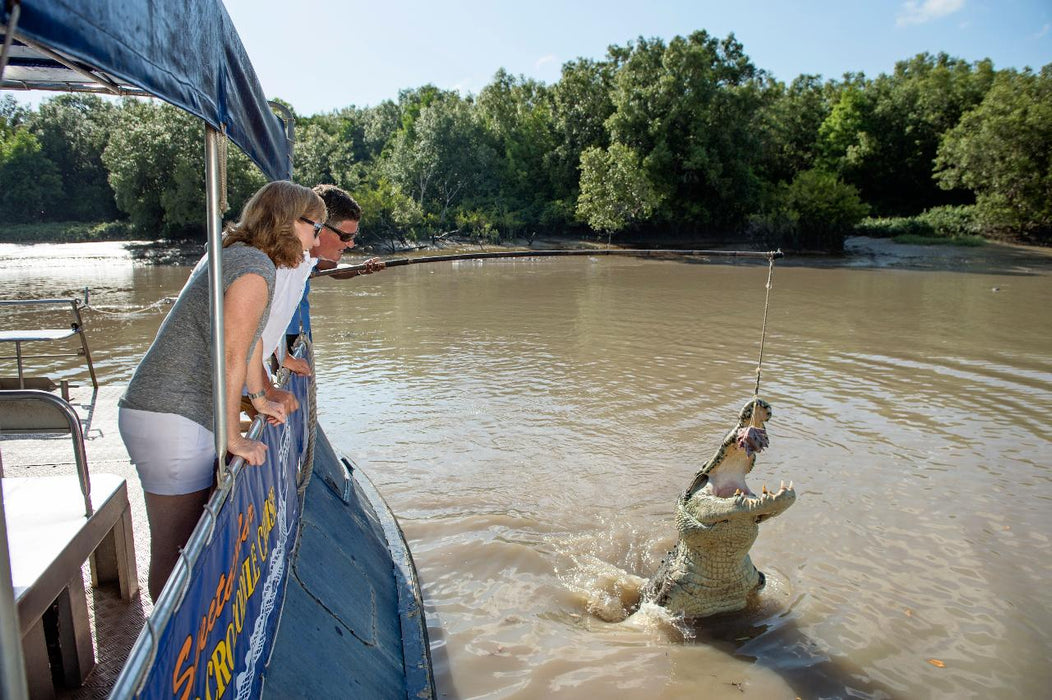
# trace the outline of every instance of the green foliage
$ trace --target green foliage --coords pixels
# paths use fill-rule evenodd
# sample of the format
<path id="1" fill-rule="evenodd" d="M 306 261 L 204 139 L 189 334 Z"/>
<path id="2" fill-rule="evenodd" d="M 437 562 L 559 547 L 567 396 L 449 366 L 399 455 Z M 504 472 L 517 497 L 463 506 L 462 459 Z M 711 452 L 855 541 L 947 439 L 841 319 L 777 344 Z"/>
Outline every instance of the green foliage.
<path id="1" fill-rule="evenodd" d="M 127 215 L 132 225 L 147 238 L 203 238 L 206 234 L 204 163 L 204 127 L 200 121 L 171 106 L 150 101 L 128 99 L 122 103 L 116 115 L 112 136 L 102 156 L 118 208 Z M 259 169 L 235 147 L 229 147 L 226 168 L 229 217 L 237 217 L 245 201 L 266 181 Z"/>
<path id="2" fill-rule="evenodd" d="M 981 104 L 963 117 L 957 125 L 947 133 L 939 150 L 936 165 L 936 177 L 944 188 L 964 187 L 975 192 L 978 218 L 987 229 L 1019 235 L 1046 236 L 1052 231 L 1052 64 L 1048 64 L 1039 73 L 1004 71 L 998 74 Z"/>
<path id="3" fill-rule="evenodd" d="M 593 229 L 610 233 L 619 232 L 633 224 L 648 219 L 660 204 L 661 198 L 651 183 L 637 152 L 621 143 L 614 143 L 607 149 L 589 148 L 581 155 L 581 192 L 577 207 L 577 214 Z"/>
<path id="4" fill-rule="evenodd" d="M 755 67 L 732 34 L 721 39 L 700 31 L 667 40 L 642 38 L 610 49 L 602 60 L 578 59 L 564 63 L 560 80 L 550 86 L 500 70 L 476 97 L 426 86 L 401 91 L 396 100 L 298 118 L 294 177 L 303 184 L 333 183 L 350 190 L 364 207 L 361 242 L 426 240 L 454 230 L 488 240 L 548 232 L 631 231 L 640 241 L 662 235 L 751 240 L 790 248 L 839 249 L 847 233 L 965 240 L 977 233 L 1038 237 L 1052 232 L 1052 65 L 1039 72 L 995 71 L 989 59 L 971 63 L 942 54 L 918 54 L 873 79 L 854 73 L 833 81 L 803 74 L 785 85 Z M 12 221 L 101 220 L 122 214 L 146 237 L 204 236 L 202 124 L 171 107 L 130 99 L 118 105 L 89 96 L 67 96 L 47 101 L 35 112 L 0 98 L 0 216 Z M 226 171 L 231 218 L 265 179 L 237 149 L 231 149 Z M 854 223 L 868 210 L 883 217 Z"/>
<path id="5" fill-rule="evenodd" d="M 536 226 L 539 222 L 545 203 L 552 199 L 557 186 L 549 174 L 548 157 L 556 147 L 556 135 L 550 91 L 537 81 L 512 77 L 501 69 L 478 97 L 476 109 L 484 126 L 489 133 L 497 156 L 495 170 L 498 180 L 495 203 L 506 223 L 501 228 L 507 232 L 527 223 Z"/>
<path id="6" fill-rule="evenodd" d="M 986 241 L 981 237 L 975 206 L 943 206 L 930 209 L 914 217 L 900 217 L 866 218 L 855 225 L 855 234 L 873 237 L 892 238 L 897 242 L 928 245 L 933 244 L 946 244 L 970 246 L 981 245 Z"/>
<path id="7" fill-rule="evenodd" d="M 423 213 L 415 201 L 404 193 L 388 179 L 381 177 L 375 183 L 365 184 L 355 191 L 354 195 L 363 211 L 358 240 L 362 246 L 374 245 L 387 238 L 393 238 L 405 234 L 414 239 L 418 233 L 422 233 Z"/>
<path id="8" fill-rule="evenodd" d="M 39 139 L 43 155 L 55 165 L 62 179 L 62 195 L 55 198 L 50 216 L 56 219 L 86 221 L 115 219 L 118 213 L 113 192 L 108 183 L 102 155 L 112 131 L 116 106 L 93 95 L 70 94 L 59 96 L 43 102 L 32 118 L 30 127 Z"/>
<path id="9" fill-rule="evenodd" d="M 872 106 L 864 91 L 854 86 L 848 86 L 840 95 L 827 118 L 820 125 L 818 135 L 818 152 L 817 165 L 824 170 L 838 174 L 842 177 L 854 175 L 860 170 L 875 147 L 873 139 L 871 122 Z"/>
<path id="10" fill-rule="evenodd" d="M 0 96 L 0 142 L 4 141 L 12 135 L 20 126 L 24 125 L 30 113 L 29 110 L 20 104 L 10 95 Z"/>
<path id="11" fill-rule="evenodd" d="M 39 223 L 9 224 L 0 224 L 0 240 L 7 242 L 46 242 L 53 243 L 136 240 L 136 233 L 128 222 L 119 221 L 96 223 L 74 221 L 70 222 L 56 221 Z"/>
<path id="12" fill-rule="evenodd" d="M 56 166 L 43 155 L 39 139 L 27 129 L 18 128 L 0 144 L 0 213 L 5 221 L 25 222 L 49 218 L 52 209 L 60 206 L 62 187 L 61 177 Z"/>
<path id="13" fill-rule="evenodd" d="M 781 185 L 774 197 L 774 207 L 766 213 L 752 218 L 750 229 L 753 238 L 766 244 L 799 250 L 842 250 L 844 239 L 867 213 L 869 208 L 860 199 L 856 188 L 837 179 L 833 174 L 818 170 L 801 171 L 788 185 Z"/>
<path id="14" fill-rule="evenodd" d="M 857 235 L 878 238 L 898 238 L 906 236 L 923 237 L 930 237 L 934 235 L 934 230 L 930 224 L 915 217 L 868 217 L 856 224 L 853 232 Z"/>
<path id="15" fill-rule="evenodd" d="M 840 97 L 820 129 L 818 164 L 858 187 L 864 198 L 883 214 L 913 214 L 933 205 L 966 202 L 966 192 L 941 192 L 932 176 L 932 167 L 942 134 L 957 124 L 962 115 L 980 102 L 991 84 L 993 71 L 989 60 L 973 64 L 941 54 L 935 56 L 924 53 L 897 64 L 893 73 L 868 81 L 858 76 L 839 87 Z"/>
<path id="16" fill-rule="evenodd" d="M 976 206 L 943 206 L 930 208 L 919 215 L 915 218 L 930 227 L 935 236 L 945 238 L 962 238 L 979 235 L 981 230 L 978 220 Z"/>
<path id="17" fill-rule="evenodd" d="M 788 182 L 798 172 L 814 167 L 817 156 L 819 133 L 820 127 L 830 114 L 831 110 L 826 88 L 818 76 L 802 75 L 793 80 L 790 86 L 774 82 L 766 85 L 763 91 L 763 105 L 758 116 L 760 128 L 764 134 L 764 171 L 768 182 Z"/>
<path id="18" fill-rule="evenodd" d="M 441 97 L 435 97 L 420 109 L 410 128 L 404 128 L 395 134 L 389 153 L 384 160 L 383 171 L 393 184 L 415 201 L 417 211 L 405 212 L 411 220 L 444 228 L 454 223 L 455 209 L 461 203 L 485 196 L 493 185 L 496 156 L 485 131 L 468 102 L 451 93 Z"/>
<path id="19" fill-rule="evenodd" d="M 109 180 L 119 209 L 128 216 L 133 226 L 142 231 L 151 233 L 151 238 L 170 235 L 180 228 L 165 219 L 166 210 L 161 198 L 167 199 L 170 205 L 176 202 L 173 194 L 167 191 L 174 173 L 176 187 L 190 189 L 192 180 L 187 182 L 196 167 L 197 174 L 203 172 L 203 153 L 198 140 L 198 148 L 193 149 L 184 137 L 191 127 L 190 118 L 173 108 L 151 102 L 129 99 L 122 102 L 111 139 L 103 154 L 103 161 L 109 173 Z M 203 202 L 203 183 L 198 201 Z M 193 180 L 202 178 L 199 174 Z"/>
<path id="20" fill-rule="evenodd" d="M 294 180 L 301 183 L 322 184 L 334 184 L 349 190 L 354 190 L 358 184 L 359 180 L 353 154 L 353 142 L 340 136 L 333 124 L 323 124 L 331 119 L 314 119 L 297 129 L 297 143 L 294 152 Z"/>
<path id="21" fill-rule="evenodd" d="M 635 45 L 610 51 L 621 63 L 614 77 L 612 97 L 615 111 L 607 121 L 612 143 L 620 143 L 639 154 L 656 197 L 664 203 L 656 221 L 694 230 L 701 228 L 738 228 L 763 190 L 758 175 L 761 153 L 759 123 L 762 103 L 761 77 L 732 34 L 721 41 L 700 30 L 687 37 L 674 37 L 667 46 L 661 40 L 640 38 Z M 582 198 L 585 174 L 582 169 Z"/>
<path id="22" fill-rule="evenodd" d="M 499 233 L 494 212 L 488 212 L 480 210 L 470 210 L 459 213 L 456 218 L 456 224 L 462 235 L 470 236 L 480 241 L 494 242 L 500 239 Z"/>
<path id="23" fill-rule="evenodd" d="M 559 207 L 565 214 L 541 215 L 549 222 L 571 221 L 579 188 L 581 154 L 590 147 L 606 148 L 609 144 L 609 136 L 604 125 L 614 110 L 611 94 L 615 65 L 611 62 L 599 62 L 586 59 L 579 59 L 563 65 L 560 81 L 551 87 L 552 115 L 555 143 L 546 160 L 556 200 L 564 202 Z"/>

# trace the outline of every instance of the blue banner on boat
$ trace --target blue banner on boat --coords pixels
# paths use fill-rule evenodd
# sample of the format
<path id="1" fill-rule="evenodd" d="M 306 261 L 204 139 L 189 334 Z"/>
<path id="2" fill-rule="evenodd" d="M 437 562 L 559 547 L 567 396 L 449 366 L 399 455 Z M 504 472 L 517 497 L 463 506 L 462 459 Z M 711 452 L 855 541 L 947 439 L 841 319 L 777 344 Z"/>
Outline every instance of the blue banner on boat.
<path id="1" fill-rule="evenodd" d="M 294 545 L 300 516 L 296 484 L 308 439 L 308 379 L 293 375 L 286 388 L 295 394 L 301 406 L 282 426 L 266 426 L 261 439 L 268 447 L 266 464 L 242 469 L 218 517 L 212 538 L 191 567 L 187 591 L 161 634 L 154 662 L 140 691 L 139 697 L 187 700 L 217 700 L 224 697 L 242 700 L 259 696 L 262 670 L 269 656 L 285 592 L 289 557 Z"/>

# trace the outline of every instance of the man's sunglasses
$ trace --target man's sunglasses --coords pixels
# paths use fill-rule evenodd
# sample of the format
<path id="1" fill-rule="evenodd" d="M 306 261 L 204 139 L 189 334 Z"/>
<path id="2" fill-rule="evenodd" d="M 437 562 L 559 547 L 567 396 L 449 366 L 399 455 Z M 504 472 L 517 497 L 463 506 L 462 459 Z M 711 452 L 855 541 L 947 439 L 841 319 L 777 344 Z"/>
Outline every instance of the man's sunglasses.
<path id="1" fill-rule="evenodd" d="M 346 233 L 327 223 L 316 222 L 310 219 L 300 216 L 300 220 L 309 224 L 314 227 L 314 236 L 318 237 L 322 228 L 326 228 L 338 236 L 342 243 L 351 243 L 355 238 L 358 232 L 352 233 Z"/>

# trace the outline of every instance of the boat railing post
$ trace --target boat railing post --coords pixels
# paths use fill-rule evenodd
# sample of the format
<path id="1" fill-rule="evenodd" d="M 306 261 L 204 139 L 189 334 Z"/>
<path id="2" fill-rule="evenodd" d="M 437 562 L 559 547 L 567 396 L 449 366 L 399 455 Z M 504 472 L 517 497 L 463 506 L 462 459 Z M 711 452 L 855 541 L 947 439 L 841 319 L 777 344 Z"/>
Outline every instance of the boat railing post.
<path id="1" fill-rule="evenodd" d="M 293 154 L 295 142 L 295 115 L 291 110 L 279 102 L 272 100 L 267 102 L 271 109 L 279 115 L 285 127 L 285 132 L 286 139 L 289 145 L 288 166 L 289 173 L 293 172 Z"/>
<path id="2" fill-rule="evenodd" d="M 26 679 L 18 612 L 15 603 L 9 548 L 6 527 L 6 513 L 4 509 L 2 480 L 0 480 L 0 697 L 13 700 L 23 700 L 28 697 L 28 688 Z"/>
<path id="3" fill-rule="evenodd" d="M 221 236 L 220 185 L 219 141 L 221 134 L 213 127 L 206 124 L 205 155 L 206 203 L 207 214 L 209 291 L 212 339 L 212 366 L 215 448 L 218 459 L 219 481 L 223 483 L 227 469 L 225 464 L 227 420 L 226 410 L 224 332 L 222 266 L 221 254 L 222 246 Z"/>

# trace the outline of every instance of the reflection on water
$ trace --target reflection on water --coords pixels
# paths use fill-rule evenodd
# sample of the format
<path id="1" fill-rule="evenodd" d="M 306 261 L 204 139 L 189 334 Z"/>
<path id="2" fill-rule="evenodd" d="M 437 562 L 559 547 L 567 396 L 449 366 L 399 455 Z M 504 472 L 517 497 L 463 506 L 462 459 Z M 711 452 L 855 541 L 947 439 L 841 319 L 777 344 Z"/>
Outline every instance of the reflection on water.
<path id="1" fill-rule="evenodd" d="M 689 628 L 648 608 L 624 620 L 642 585 L 674 538 L 674 499 L 713 450 L 752 391 L 763 307 L 766 266 L 578 258 L 471 262 L 400 268 L 349 281 L 317 280 L 312 297 L 323 423 L 332 440 L 371 473 L 407 531 L 424 587 L 439 688 L 444 697 L 803 697 L 1041 697 L 1050 686 L 1052 507 L 1052 382 L 1050 276 L 780 266 L 775 273 L 760 392 L 774 408 L 770 448 L 760 456 L 751 484 L 794 479 L 800 498 L 785 514 L 764 524 L 751 555 L 769 580 L 757 608 Z M 189 269 L 139 267 L 119 258 L 98 266 L 2 268 L 2 295 L 60 296 L 90 285 L 93 305 L 110 312 L 144 307 L 178 291 Z M 139 315 L 88 314 L 92 345 L 104 380 L 126 380 L 164 313 L 156 308 Z M 59 375 L 75 369 L 55 361 Z"/>

